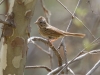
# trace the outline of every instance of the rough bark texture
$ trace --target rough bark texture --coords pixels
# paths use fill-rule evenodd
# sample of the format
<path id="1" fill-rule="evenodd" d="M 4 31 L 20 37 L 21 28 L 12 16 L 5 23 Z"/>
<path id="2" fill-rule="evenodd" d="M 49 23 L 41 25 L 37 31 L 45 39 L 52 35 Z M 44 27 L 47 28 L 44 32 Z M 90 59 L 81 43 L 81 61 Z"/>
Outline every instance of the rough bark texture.
<path id="1" fill-rule="evenodd" d="M 4 38 L 1 50 L 1 62 L 0 75 L 23 75 L 25 65 L 26 59 L 27 49 L 28 51 L 27 42 L 28 36 L 30 32 L 29 32 L 30 30 L 29 25 L 30 21 L 29 17 L 33 14 L 36 1 L 37 0 L 12 0 L 9 2 L 10 5 L 9 5 L 8 15 L 11 15 L 12 11 L 14 15 L 13 16 L 13 20 L 15 21 L 13 21 L 15 25 L 15 27 L 9 27 L 9 24 L 5 29 L 4 27 L 3 36 Z M 12 3 L 14 3 L 12 2 L 11 1 L 15 1 L 14 2 L 15 3 L 13 4 Z M 12 20 L 8 21 L 8 22 L 12 22 L 10 21 Z M 11 6 L 11 5 L 12 4 L 13 5 Z"/>

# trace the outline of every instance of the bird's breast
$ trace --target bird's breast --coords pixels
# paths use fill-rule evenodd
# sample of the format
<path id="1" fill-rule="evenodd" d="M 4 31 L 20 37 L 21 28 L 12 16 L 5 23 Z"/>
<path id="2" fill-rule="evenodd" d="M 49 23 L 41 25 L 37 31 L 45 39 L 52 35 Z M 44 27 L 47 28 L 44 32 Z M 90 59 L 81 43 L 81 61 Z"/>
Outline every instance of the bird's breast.
<path id="1" fill-rule="evenodd" d="M 62 36 L 60 35 L 59 35 L 53 31 L 50 30 L 45 28 L 40 28 L 39 31 L 41 35 L 47 38 L 52 39 L 56 39 Z"/>

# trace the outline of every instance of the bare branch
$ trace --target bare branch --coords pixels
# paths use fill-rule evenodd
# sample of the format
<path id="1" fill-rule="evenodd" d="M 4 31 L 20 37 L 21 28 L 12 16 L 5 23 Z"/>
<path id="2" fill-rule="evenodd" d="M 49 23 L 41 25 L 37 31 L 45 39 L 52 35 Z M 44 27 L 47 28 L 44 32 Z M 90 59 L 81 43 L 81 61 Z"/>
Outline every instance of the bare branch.
<path id="1" fill-rule="evenodd" d="M 70 72 L 71 73 L 74 75 L 75 75 L 75 74 L 72 69 L 71 70 L 68 66 L 68 69 Z"/>
<path id="2" fill-rule="evenodd" d="M 50 75 L 58 73 L 65 65 L 64 63 L 62 66 L 58 67 L 47 74 L 48 75 Z"/>
<path id="3" fill-rule="evenodd" d="M 0 5 L 5 1 L 3 0 L 1 2 L 0 0 Z"/>
<path id="4" fill-rule="evenodd" d="M 96 54 L 100 52 L 100 49 L 96 50 L 94 50 L 83 54 L 79 56 L 75 59 L 74 58 L 73 62 L 77 60 L 79 60 L 86 56 L 90 54 Z"/>
<path id="5" fill-rule="evenodd" d="M 26 66 L 25 69 L 32 69 L 39 68 L 43 68 L 47 70 L 49 72 L 52 70 L 48 67 L 43 65 L 37 65 L 35 66 Z"/>
<path id="6" fill-rule="evenodd" d="M 88 27 L 77 17 L 70 12 L 66 6 L 62 4 L 59 0 L 57 0 L 67 11 L 71 14 L 73 18 L 75 18 L 80 22 L 81 22 L 83 26 L 87 29 L 94 39 L 95 38 L 96 38 L 92 33 Z"/>
<path id="7" fill-rule="evenodd" d="M 45 50 L 34 42 L 32 39 L 31 42 L 35 45 L 41 50 L 47 54 L 51 56 L 49 52 Z"/>
<path id="8" fill-rule="evenodd" d="M 48 48 L 50 55 L 50 65 L 52 69 L 53 67 L 53 52 L 50 47 Z"/>
<path id="9" fill-rule="evenodd" d="M 68 62 L 67 59 L 67 51 L 64 39 L 63 38 L 63 43 L 62 44 L 64 52 L 65 62 L 66 66 Z M 67 71 L 67 68 L 66 69 Z"/>
<path id="10" fill-rule="evenodd" d="M 57 0 L 68 12 L 72 15 L 73 15 L 68 9 L 67 7 L 62 4 L 59 0 Z"/>
<path id="11" fill-rule="evenodd" d="M 67 51 L 65 44 L 64 39 L 63 37 L 60 44 L 58 47 L 59 50 L 61 46 L 62 45 L 64 49 L 65 62 L 67 66 Z M 68 25 L 66 29 L 66 33 L 71 25 L 73 18 L 70 19 L 72 20 L 70 20 Z M 73 13 L 74 16 L 75 13 L 77 8 L 78 8 L 80 1 L 81 0 L 79 0 L 77 4 Z M 66 68 L 66 73 L 67 71 L 67 67 Z M 58 1 L 59 1 L 60 0 L 58 0 Z M 61 3 L 61 2 L 60 1 L 60 3 Z"/>
<path id="12" fill-rule="evenodd" d="M 80 53 L 81 55 L 84 51 L 84 50 L 88 48 L 87 46 L 86 48 L 82 49 L 70 62 L 70 63 L 69 63 L 63 67 L 63 69 L 59 72 L 61 72 L 71 63 L 75 60 L 79 55 L 80 57 Z M 100 39 L 100 37 L 98 37 L 98 38 L 94 40 L 91 44 L 91 45 L 96 41 L 99 39 Z"/>
<path id="13" fill-rule="evenodd" d="M 71 18 L 68 25 L 66 29 L 66 33 L 67 32 L 71 25 L 73 18 Z M 77 8 L 78 8 L 80 1 L 81 0 L 79 0 L 77 4 L 73 13 L 74 16 Z M 63 37 L 60 44 L 59 45 L 57 49 L 61 49 L 60 48 L 63 42 L 64 37 Z M 59 1 L 60 0 L 58 0 L 58 1 Z M 61 2 L 60 1 L 60 3 L 61 3 Z M 66 6 L 66 8 L 67 8 L 67 7 Z M 68 9 L 68 11 L 69 11 L 69 10 Z"/>
<path id="14" fill-rule="evenodd" d="M 43 8 L 46 19 L 49 24 L 50 24 L 50 18 L 51 14 L 49 10 L 45 7 L 43 0 L 40 0 L 42 8 Z"/>
<path id="15" fill-rule="evenodd" d="M 79 5 L 81 0 L 79 0 L 77 4 L 73 13 L 74 17 L 75 15 L 75 13 Z M 71 19 L 66 30 L 67 32 L 72 22 L 73 18 L 71 18 Z"/>
<path id="16" fill-rule="evenodd" d="M 50 47 L 53 51 L 57 57 L 58 59 L 58 63 L 60 67 L 62 64 L 62 59 L 59 52 L 55 49 L 55 48 L 48 40 L 41 37 L 30 37 L 28 40 L 28 44 L 31 40 L 36 41 L 40 41 L 44 43 Z"/>
<path id="17" fill-rule="evenodd" d="M 99 67 L 100 67 L 100 59 L 93 67 L 86 75 L 90 75 L 93 74 L 94 71 Z"/>
<path id="18" fill-rule="evenodd" d="M 74 62 L 79 60 L 83 58 L 89 54 L 98 53 L 100 52 L 100 49 L 96 50 L 94 50 L 83 54 L 77 57 L 72 61 L 72 60 L 68 62 L 68 65 L 64 64 L 62 66 L 58 67 L 47 74 L 48 75 L 54 74 L 58 73 L 59 74 L 58 72 L 62 71 L 65 67 L 66 66 L 70 65 L 71 63 L 75 63 Z"/>

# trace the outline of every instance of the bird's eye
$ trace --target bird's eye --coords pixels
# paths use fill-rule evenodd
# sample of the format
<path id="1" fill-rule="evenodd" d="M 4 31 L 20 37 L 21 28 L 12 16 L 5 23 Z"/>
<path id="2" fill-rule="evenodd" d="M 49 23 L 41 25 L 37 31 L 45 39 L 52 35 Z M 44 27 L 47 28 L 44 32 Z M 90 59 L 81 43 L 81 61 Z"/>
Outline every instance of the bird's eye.
<path id="1" fill-rule="evenodd" d="M 39 22 L 42 23 L 44 22 Z"/>
<path id="2" fill-rule="evenodd" d="M 45 22 L 40 22 L 40 24 L 45 24 Z"/>

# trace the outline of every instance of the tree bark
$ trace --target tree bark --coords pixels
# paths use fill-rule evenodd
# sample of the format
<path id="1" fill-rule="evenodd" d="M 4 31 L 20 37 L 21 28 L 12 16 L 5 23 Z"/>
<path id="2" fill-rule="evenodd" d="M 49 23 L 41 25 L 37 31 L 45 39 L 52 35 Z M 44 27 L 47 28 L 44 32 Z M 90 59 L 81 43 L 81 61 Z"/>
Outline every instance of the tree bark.
<path id="1" fill-rule="evenodd" d="M 1 56 L 0 71 L 0 75 L 23 75 L 24 71 L 24 69 L 26 61 L 26 56 L 28 48 L 27 45 L 27 40 L 30 33 L 30 18 L 32 15 L 33 14 L 36 1 L 37 0 L 9 0 L 9 4 L 8 2 L 9 8 L 7 13 L 7 17 L 6 19 L 8 24 L 4 24 L 2 32 L 3 34 L 3 41 L 1 49 Z"/>

